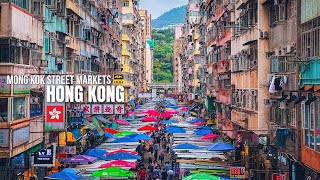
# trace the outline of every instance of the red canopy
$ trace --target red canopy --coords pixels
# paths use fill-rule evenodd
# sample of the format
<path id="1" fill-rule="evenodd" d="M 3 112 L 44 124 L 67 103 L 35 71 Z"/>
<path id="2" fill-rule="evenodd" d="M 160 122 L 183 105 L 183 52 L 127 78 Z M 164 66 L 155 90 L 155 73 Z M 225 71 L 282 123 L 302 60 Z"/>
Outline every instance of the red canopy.
<path id="1" fill-rule="evenodd" d="M 139 131 L 154 131 L 158 130 L 158 129 L 152 126 L 148 125 L 144 126 L 140 128 L 136 129 Z"/>
<path id="2" fill-rule="evenodd" d="M 119 133 L 119 132 L 111 128 L 104 128 L 104 131 L 107 132 L 112 133 L 110 134 L 115 134 Z"/>
<path id="3" fill-rule="evenodd" d="M 112 166 L 114 166 L 122 168 L 132 168 L 132 169 L 136 167 L 136 166 L 135 162 L 131 162 L 120 160 L 116 160 L 105 164 L 100 165 L 99 169 L 100 168 L 108 168 Z"/>
<path id="4" fill-rule="evenodd" d="M 144 119 L 143 117 L 141 121 L 144 122 L 155 122 L 158 120 L 156 118 L 150 117 L 144 117 Z"/>
<path id="5" fill-rule="evenodd" d="M 107 153 L 109 154 L 105 154 L 105 156 L 108 156 L 119 153 L 128 153 L 136 155 L 139 153 L 136 152 L 122 149 L 114 151 Z"/>
<path id="6" fill-rule="evenodd" d="M 166 110 L 165 113 L 172 114 L 176 114 L 180 113 L 176 110 L 172 110 L 174 109 L 170 110 Z"/>
<path id="7" fill-rule="evenodd" d="M 146 113 L 152 116 L 159 116 L 160 114 L 160 112 L 156 110 L 152 109 L 147 111 L 146 112 Z"/>
<path id="8" fill-rule="evenodd" d="M 191 124 L 198 125 L 204 125 L 208 123 L 206 122 L 196 122 Z"/>
<path id="9" fill-rule="evenodd" d="M 169 113 L 163 113 L 163 115 L 162 113 L 160 117 L 165 118 L 169 118 L 173 116 Z"/>

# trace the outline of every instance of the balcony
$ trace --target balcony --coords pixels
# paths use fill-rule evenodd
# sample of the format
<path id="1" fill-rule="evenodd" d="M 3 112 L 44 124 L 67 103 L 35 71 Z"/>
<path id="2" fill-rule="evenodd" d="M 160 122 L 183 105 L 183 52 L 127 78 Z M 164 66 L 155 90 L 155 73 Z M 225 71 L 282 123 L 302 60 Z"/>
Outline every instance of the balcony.
<path id="1" fill-rule="evenodd" d="M 66 8 L 69 9 L 79 16 L 80 16 L 80 7 L 79 9 L 80 6 L 75 3 L 70 0 L 66 0 Z"/>

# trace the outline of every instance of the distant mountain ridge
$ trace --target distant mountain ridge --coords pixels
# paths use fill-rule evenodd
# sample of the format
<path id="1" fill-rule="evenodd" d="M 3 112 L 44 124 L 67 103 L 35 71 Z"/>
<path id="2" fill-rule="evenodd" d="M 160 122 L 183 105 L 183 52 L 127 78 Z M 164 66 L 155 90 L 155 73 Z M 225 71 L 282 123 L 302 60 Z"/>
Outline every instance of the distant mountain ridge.
<path id="1" fill-rule="evenodd" d="M 162 28 L 171 25 L 180 24 L 185 22 L 186 9 L 186 5 L 183 6 L 171 9 L 170 11 L 166 12 L 160 16 L 156 19 L 152 20 L 152 27 L 155 28 Z"/>

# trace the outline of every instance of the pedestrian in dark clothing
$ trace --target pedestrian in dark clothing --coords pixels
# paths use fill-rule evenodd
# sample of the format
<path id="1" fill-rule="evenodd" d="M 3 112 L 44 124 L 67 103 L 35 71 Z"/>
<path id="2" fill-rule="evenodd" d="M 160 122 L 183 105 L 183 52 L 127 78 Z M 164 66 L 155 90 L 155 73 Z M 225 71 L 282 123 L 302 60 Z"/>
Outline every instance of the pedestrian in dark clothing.
<path id="1" fill-rule="evenodd" d="M 149 157 L 148 162 L 149 160 L 149 164 L 152 164 L 153 160 L 152 161 L 152 157 Z"/>
<path id="2" fill-rule="evenodd" d="M 151 146 L 149 147 L 149 151 L 152 155 L 153 153 L 154 148 Z"/>
<path id="3" fill-rule="evenodd" d="M 164 162 L 164 153 L 162 151 L 159 156 L 159 159 L 162 166 Z"/>
<path id="4" fill-rule="evenodd" d="M 149 170 L 153 172 L 154 167 L 153 166 L 151 163 L 148 167 L 148 171 Z"/>
<path id="5" fill-rule="evenodd" d="M 161 174 L 162 180 L 167 180 L 168 176 L 167 172 L 164 167 L 163 170 Z"/>

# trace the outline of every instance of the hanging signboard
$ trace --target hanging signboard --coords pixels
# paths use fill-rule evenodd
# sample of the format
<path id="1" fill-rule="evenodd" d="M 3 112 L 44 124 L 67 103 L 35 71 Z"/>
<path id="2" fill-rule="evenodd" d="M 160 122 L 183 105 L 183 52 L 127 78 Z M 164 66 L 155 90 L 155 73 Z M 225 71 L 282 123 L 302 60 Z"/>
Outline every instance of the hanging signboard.
<path id="1" fill-rule="evenodd" d="M 35 153 L 34 152 L 33 159 L 33 166 L 38 167 L 54 167 L 55 165 L 56 150 L 56 146 L 54 145 L 53 145 L 48 148 L 44 149 L 42 149 L 39 151 Z"/>
<path id="2" fill-rule="evenodd" d="M 125 109 L 124 104 L 84 104 L 80 106 L 83 111 L 83 114 L 86 115 L 92 115 L 103 114 L 108 115 L 121 114 L 125 114 Z"/>
<path id="3" fill-rule="evenodd" d="M 102 114 L 102 104 L 94 104 L 91 106 L 91 110 L 92 114 Z"/>
<path id="4" fill-rule="evenodd" d="M 79 125 L 83 125 L 84 117 L 84 111 L 82 110 L 68 110 L 67 113 L 67 119 L 68 123 L 70 126 Z"/>
<path id="5" fill-rule="evenodd" d="M 45 112 L 46 117 L 45 118 L 45 131 L 65 131 L 65 103 L 53 104 L 52 105 L 51 103 L 46 105 Z"/>
<path id="6" fill-rule="evenodd" d="M 239 167 L 241 166 L 236 167 L 230 166 L 230 178 L 240 178 L 244 179 L 245 177 L 245 167 Z"/>
<path id="7" fill-rule="evenodd" d="M 57 148 L 57 152 L 60 154 L 76 154 L 76 146 L 60 146 Z"/>
<path id="8" fill-rule="evenodd" d="M 89 104 L 83 104 L 82 103 L 81 108 L 84 112 L 85 115 L 90 114 L 91 114 L 91 105 Z"/>
<path id="9" fill-rule="evenodd" d="M 124 114 L 125 112 L 124 104 L 116 104 L 114 105 L 115 113 L 116 114 Z"/>
<path id="10" fill-rule="evenodd" d="M 103 107 L 103 114 L 111 115 L 114 114 L 114 105 L 110 104 L 104 104 Z"/>

